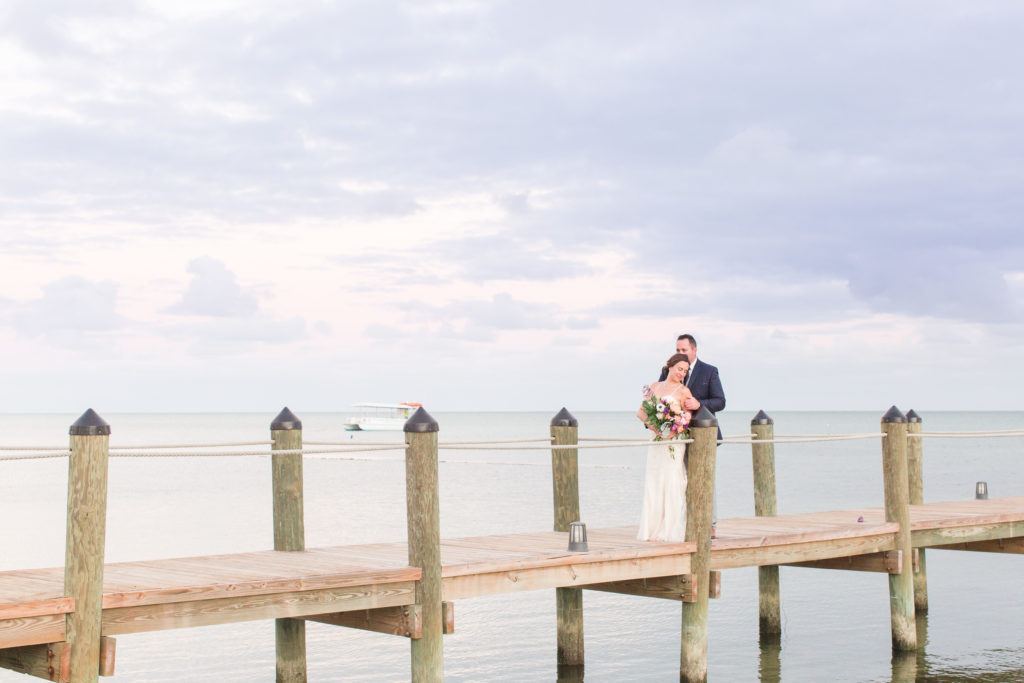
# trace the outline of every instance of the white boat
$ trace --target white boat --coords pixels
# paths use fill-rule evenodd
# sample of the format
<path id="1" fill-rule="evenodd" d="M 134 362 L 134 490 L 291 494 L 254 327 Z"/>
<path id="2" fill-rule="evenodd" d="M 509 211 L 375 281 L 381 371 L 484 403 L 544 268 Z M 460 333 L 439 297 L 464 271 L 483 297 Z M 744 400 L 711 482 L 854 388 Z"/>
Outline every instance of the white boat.
<path id="1" fill-rule="evenodd" d="M 403 402 L 401 403 L 362 403 L 354 404 L 357 414 L 346 419 L 344 428 L 349 431 L 401 431 L 409 418 L 421 404 L 412 402 Z"/>

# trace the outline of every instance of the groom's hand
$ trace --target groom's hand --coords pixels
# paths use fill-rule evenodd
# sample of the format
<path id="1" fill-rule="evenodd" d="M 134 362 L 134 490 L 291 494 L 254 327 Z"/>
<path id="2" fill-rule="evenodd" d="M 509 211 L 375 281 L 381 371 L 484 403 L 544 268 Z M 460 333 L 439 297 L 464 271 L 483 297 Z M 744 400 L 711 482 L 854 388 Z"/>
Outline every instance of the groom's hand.
<path id="1" fill-rule="evenodd" d="M 685 399 L 683 403 L 683 407 L 687 410 L 693 412 L 697 411 L 701 405 L 699 401 L 695 398 L 691 396 Z"/>

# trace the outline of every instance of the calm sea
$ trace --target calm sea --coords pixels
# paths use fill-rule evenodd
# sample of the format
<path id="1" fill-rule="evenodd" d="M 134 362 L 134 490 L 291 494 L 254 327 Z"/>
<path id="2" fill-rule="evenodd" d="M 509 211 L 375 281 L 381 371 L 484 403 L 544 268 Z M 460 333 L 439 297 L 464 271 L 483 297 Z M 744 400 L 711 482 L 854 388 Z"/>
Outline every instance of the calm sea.
<path id="1" fill-rule="evenodd" d="M 928 557 L 930 613 L 918 623 L 925 648 L 915 662 L 892 662 L 887 579 L 881 574 L 790 568 L 781 569 L 784 633 L 780 648 L 759 647 L 757 627 L 757 574 L 755 569 L 728 570 L 723 578 L 723 597 L 710 606 L 709 680 L 714 681 L 1003 681 L 1024 681 L 1024 558 L 935 550 Z M 116 458 L 110 462 L 107 561 L 124 561 L 266 549 L 272 546 L 269 458 Z M 481 450 L 441 451 L 441 531 L 445 537 L 551 529 L 552 521 L 549 451 Z M 455 633 L 444 638 L 446 681 L 527 681 L 556 679 L 554 591 L 536 591 L 457 602 Z M 399 453 L 368 454 L 361 460 L 309 457 L 305 464 L 306 546 L 405 540 L 404 472 Z M 118 636 L 116 681 L 274 681 L 274 628 L 270 621 Z M 584 595 L 587 681 L 678 681 L 680 606 L 673 602 L 588 592 Z M 62 565 L 67 465 L 65 460 L 0 462 L 0 570 Z M 882 504 L 880 441 L 874 440 L 776 446 L 780 514 Z M 1024 494 L 1024 438 L 982 440 L 928 439 L 924 442 L 925 500 L 938 501 L 972 497 L 976 480 L 987 480 L 992 496 Z M 310 623 L 306 628 L 311 681 L 401 681 L 409 678 L 409 646 L 403 639 Z M 639 513 L 645 452 L 641 447 L 580 451 L 582 519 L 591 527 L 636 524 Z M 108 414 L 114 446 L 268 439 L 273 411 L 266 414 Z M 436 413 L 442 441 L 546 437 L 555 408 L 546 413 Z M 753 515 L 750 446 L 723 446 L 719 451 L 717 481 L 721 517 Z M 780 412 L 773 415 L 777 434 L 876 433 L 883 410 L 876 412 Z M 0 415 L 0 445 L 65 446 L 73 415 Z M 1024 413 L 923 413 L 925 431 L 1022 428 Z M 351 434 L 343 431 L 343 413 L 301 413 L 306 441 L 401 441 L 401 433 Z M 644 437 L 629 411 L 578 413 L 581 437 Z M 746 433 L 753 412 L 728 411 L 720 416 L 725 434 Z M 24 681 L 22 676 L 2 670 L 0 680 Z"/>

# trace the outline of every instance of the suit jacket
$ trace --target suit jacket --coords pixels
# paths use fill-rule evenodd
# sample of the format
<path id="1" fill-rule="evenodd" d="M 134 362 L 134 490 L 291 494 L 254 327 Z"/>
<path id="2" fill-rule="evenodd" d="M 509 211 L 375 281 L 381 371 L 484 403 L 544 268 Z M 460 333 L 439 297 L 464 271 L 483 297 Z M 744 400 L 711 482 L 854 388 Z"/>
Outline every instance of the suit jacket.
<path id="1" fill-rule="evenodd" d="M 713 414 L 723 410 L 726 404 L 726 399 L 717 368 L 703 361 L 698 358 L 691 367 L 690 374 L 687 385 L 694 397 Z M 667 370 L 663 369 L 659 381 L 664 381 L 667 376 Z M 719 428 L 719 439 L 721 439 L 721 432 Z"/>

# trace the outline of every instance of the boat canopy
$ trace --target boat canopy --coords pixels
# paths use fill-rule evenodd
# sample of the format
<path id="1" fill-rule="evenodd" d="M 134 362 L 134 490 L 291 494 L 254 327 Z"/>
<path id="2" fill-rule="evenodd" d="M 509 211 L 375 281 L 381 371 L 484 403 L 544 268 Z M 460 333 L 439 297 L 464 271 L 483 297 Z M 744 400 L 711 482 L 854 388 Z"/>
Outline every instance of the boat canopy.
<path id="1" fill-rule="evenodd" d="M 422 407 L 422 404 L 414 402 L 388 403 L 365 402 L 363 403 L 359 403 L 353 404 L 353 407 L 362 408 L 362 407 L 369 408 L 389 408 L 400 409 L 414 407 Z"/>

